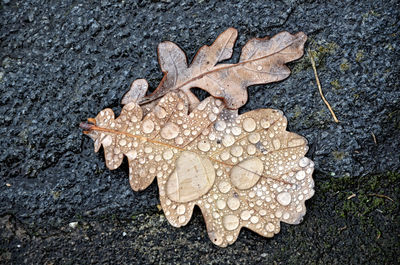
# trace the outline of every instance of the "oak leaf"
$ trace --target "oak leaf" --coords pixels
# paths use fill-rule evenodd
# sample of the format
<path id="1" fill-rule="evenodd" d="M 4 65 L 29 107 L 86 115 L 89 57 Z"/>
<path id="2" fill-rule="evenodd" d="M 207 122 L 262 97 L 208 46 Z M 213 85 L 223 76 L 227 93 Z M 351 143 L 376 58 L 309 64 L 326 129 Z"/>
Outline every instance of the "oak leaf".
<path id="1" fill-rule="evenodd" d="M 298 224 L 305 213 L 304 201 L 313 196 L 313 181 L 311 176 L 313 169 L 313 163 L 303 155 L 307 152 L 306 140 L 302 137 L 285 131 L 287 121 L 280 111 L 268 109 L 260 109 L 239 115 L 234 111 L 225 110 L 221 100 L 210 97 L 201 102 L 194 111 L 189 114 L 184 94 L 170 93 L 163 97 L 153 111 L 143 118 L 140 106 L 136 103 L 132 102 L 124 106 L 120 115 L 116 120 L 111 109 L 104 109 L 92 122 L 97 125 L 87 125 L 88 134 L 95 142 L 95 151 L 103 144 L 106 164 L 109 169 L 115 169 L 121 164 L 124 155 L 128 158 L 129 168 L 129 181 L 134 191 L 146 188 L 157 175 L 161 204 L 167 218 L 171 224 L 178 227 L 187 224 L 191 217 L 194 205 L 198 205 L 203 213 L 210 238 L 216 245 L 223 246 L 231 244 L 236 240 L 241 227 L 247 227 L 266 237 L 271 237 L 280 230 L 280 222 Z"/>
<path id="2" fill-rule="evenodd" d="M 258 38 L 252 39 L 244 46 L 238 64 L 217 64 L 231 57 L 237 36 L 237 29 L 229 28 L 219 36 L 211 46 L 203 46 L 197 53 L 189 67 L 188 65 L 186 55 L 176 44 L 168 41 L 160 43 L 158 47 L 159 62 L 164 76 L 158 87 L 151 95 L 142 98 L 139 102 L 143 104 L 154 100 L 171 91 L 181 90 L 186 93 L 192 107 L 198 103 L 198 99 L 191 93 L 190 88 L 197 87 L 209 92 L 212 96 L 223 99 L 227 108 L 237 109 L 247 102 L 247 93 L 246 88 L 251 85 L 262 84 L 283 80 L 289 76 L 290 70 L 284 64 L 302 57 L 304 44 L 307 38 L 305 34 L 301 32 L 294 35 L 287 32 L 282 32 L 272 37 Z"/>
<path id="3" fill-rule="evenodd" d="M 294 133 L 286 131 L 287 121 L 280 110 L 260 109 L 238 115 L 237 110 L 227 109 L 228 96 L 234 102 L 243 97 L 232 90 L 223 86 L 225 95 L 220 98 L 212 96 L 200 102 L 190 91 L 183 89 L 159 88 L 161 97 L 142 105 L 148 86 L 144 79 L 139 79 L 132 84 L 131 89 L 122 100 L 123 107 L 120 116 L 116 119 L 111 109 L 105 109 L 87 123 L 80 124 L 87 134 L 93 139 L 96 153 L 103 145 L 106 164 L 109 169 L 115 169 L 120 166 L 125 156 L 128 160 L 129 168 L 129 182 L 133 190 L 143 190 L 157 177 L 161 205 L 168 220 L 174 226 L 178 227 L 188 224 L 195 205 L 199 206 L 204 217 L 209 237 L 214 244 L 224 247 L 235 242 L 242 227 L 246 227 L 266 237 L 271 237 L 280 231 L 280 222 L 295 224 L 300 222 L 306 210 L 304 202 L 314 194 L 312 174 L 315 164 L 304 156 L 308 149 L 306 139 Z M 198 53 L 193 64 L 200 68 L 205 66 L 201 63 L 194 63 L 206 60 L 213 64 L 230 57 L 236 34 L 236 30 L 228 29 L 210 47 L 204 46 Z M 176 74 L 171 76 L 170 63 L 162 63 L 163 70 L 169 69 L 161 84 L 177 84 L 187 69 L 181 53 L 170 60 L 175 63 Z M 248 50 L 254 50 L 257 40 L 253 40 L 246 45 L 244 60 L 254 56 L 258 57 L 256 50 L 252 56 Z M 224 80 L 219 77 L 223 84 L 227 84 L 233 73 L 227 73 Z M 252 83 L 252 76 L 248 76 L 241 81 Z"/>

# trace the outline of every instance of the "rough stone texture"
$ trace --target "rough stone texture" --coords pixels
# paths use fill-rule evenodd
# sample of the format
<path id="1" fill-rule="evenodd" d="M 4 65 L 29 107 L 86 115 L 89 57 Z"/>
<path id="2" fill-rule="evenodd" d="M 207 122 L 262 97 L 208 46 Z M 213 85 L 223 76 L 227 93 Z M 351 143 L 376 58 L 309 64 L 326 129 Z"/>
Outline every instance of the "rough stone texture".
<path id="1" fill-rule="evenodd" d="M 370 263 L 389 264 L 398 263 L 399 241 L 400 132 L 399 45 L 399 1 L 320 1 L 285 1 L 266 4 L 262 1 L 232 1 L 221 3 L 214 1 L 121 1 L 117 2 L 45 1 L 18 1 L 2 0 L 0 4 L 0 92 L 0 179 L 0 262 L 13 264 L 30 263 L 54 264 L 63 263 L 196 263 L 200 260 L 210 264 L 275 262 L 284 264 L 303 263 Z M 240 30 L 233 61 L 238 59 L 240 48 L 249 38 L 275 34 L 283 30 L 291 32 L 304 31 L 309 37 L 306 47 L 316 51 L 316 61 L 323 88 L 341 123 L 335 124 L 319 96 L 308 57 L 290 64 L 293 73 L 287 80 L 274 84 L 251 87 L 249 93 L 250 100 L 242 111 L 265 107 L 281 109 L 288 116 L 289 130 L 306 137 L 312 147 L 308 155 L 316 162 L 316 195 L 307 204 L 307 212 L 304 222 L 298 226 L 282 225 L 282 232 L 271 239 L 265 239 L 245 229 L 236 243 L 225 249 L 216 248 L 208 239 L 201 215 L 197 210 L 192 221 L 184 228 L 172 228 L 157 209 L 158 194 L 155 182 L 145 191 L 133 193 L 128 183 L 127 165 L 113 171 L 106 170 L 102 154 L 94 154 L 91 140 L 81 134 L 78 123 L 108 107 L 120 111 L 120 101 L 134 79 L 146 77 L 151 88 L 156 87 L 162 76 L 157 65 L 156 47 L 163 39 L 179 43 L 191 59 L 202 44 L 209 44 L 230 25 Z"/>

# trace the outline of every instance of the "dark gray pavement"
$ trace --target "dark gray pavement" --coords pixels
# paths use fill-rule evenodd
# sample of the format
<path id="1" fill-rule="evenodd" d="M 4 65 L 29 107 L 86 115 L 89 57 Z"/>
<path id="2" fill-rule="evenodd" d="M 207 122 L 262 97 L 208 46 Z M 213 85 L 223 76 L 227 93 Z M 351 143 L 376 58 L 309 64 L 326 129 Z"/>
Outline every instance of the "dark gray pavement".
<path id="1" fill-rule="evenodd" d="M 400 43 L 399 20 L 400 6 L 398 1 L 219 1 L 23 1 L 1 0 L 0 8 L 0 264 L 80 264 L 99 263 L 136 264 L 156 263 L 189 264 L 399 264 L 400 142 L 400 94 L 399 73 Z M 288 130 L 304 136 L 309 140 L 311 148 L 308 156 L 315 161 L 316 194 L 307 204 L 307 213 L 301 225 L 282 225 L 282 231 L 271 240 L 244 229 L 235 244 L 224 249 L 215 246 L 209 241 L 200 211 L 195 211 L 192 221 L 184 228 L 172 228 L 158 209 L 158 192 L 155 183 L 143 192 L 134 192 L 129 188 L 127 164 L 114 171 L 106 169 L 102 153 L 94 154 L 91 140 L 80 133 L 79 124 L 108 106 L 119 112 L 121 99 L 134 79 L 146 78 L 153 90 L 162 78 L 157 61 L 156 46 L 165 39 L 175 42 L 186 51 L 190 60 L 202 45 L 209 44 L 228 27 L 238 28 L 239 36 L 232 62 L 238 59 L 241 47 L 251 38 L 272 35 L 284 30 L 294 33 L 303 30 L 309 37 L 305 47 L 316 51 L 316 62 L 324 92 L 341 123 L 336 124 L 319 96 L 309 58 L 305 57 L 289 65 L 293 72 L 289 78 L 279 83 L 250 87 L 249 102 L 242 108 L 242 112 L 264 107 L 281 109 L 289 119 Z"/>

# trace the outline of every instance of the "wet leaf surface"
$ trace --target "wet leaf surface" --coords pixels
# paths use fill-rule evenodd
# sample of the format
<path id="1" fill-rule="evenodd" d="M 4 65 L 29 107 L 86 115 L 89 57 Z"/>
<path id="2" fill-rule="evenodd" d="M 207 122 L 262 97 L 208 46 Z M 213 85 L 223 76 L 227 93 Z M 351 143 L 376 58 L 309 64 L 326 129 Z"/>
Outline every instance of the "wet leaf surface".
<path id="1" fill-rule="evenodd" d="M 227 107 L 231 109 L 237 109 L 247 103 L 247 87 L 253 85 L 279 81 L 288 77 L 291 71 L 284 64 L 297 59 L 303 55 L 303 48 L 307 38 L 305 34 L 301 32 L 294 35 L 287 32 L 282 32 L 271 38 L 251 39 L 243 48 L 239 62 L 235 64 L 217 64 L 227 59 L 231 58 L 235 41 L 237 37 L 237 29 L 229 28 L 219 36 L 211 46 L 203 46 L 197 53 L 190 66 L 188 65 L 185 53 L 175 44 L 171 42 L 164 42 L 158 45 L 159 61 L 164 77 L 154 93 L 139 102 L 143 103 L 151 101 L 160 97 L 169 91 L 181 90 L 187 93 L 190 103 L 195 106 L 199 100 L 191 93 L 190 88 L 198 87 L 208 92 L 215 97 L 223 99 Z"/>
<path id="2" fill-rule="evenodd" d="M 168 73 L 163 80 L 163 91 L 168 93 L 148 104 L 145 115 L 139 103 L 147 89 L 147 82 L 143 80 L 136 80 L 122 100 L 123 108 L 119 117 L 115 118 L 112 109 L 105 109 L 87 123 L 80 124 L 86 133 L 94 140 L 95 152 L 103 145 L 106 164 L 109 169 L 117 169 L 121 164 L 125 155 L 128 159 L 129 169 L 129 182 L 134 191 L 142 190 L 149 186 L 157 176 L 161 205 L 168 220 L 174 226 L 179 227 L 187 224 L 191 218 L 194 206 L 199 206 L 206 222 L 208 234 L 213 243 L 224 247 L 235 242 L 242 227 L 246 227 L 266 237 L 271 237 L 280 231 L 280 221 L 298 225 L 306 211 L 305 201 L 314 195 L 312 174 L 315 164 L 304 156 L 308 149 L 306 139 L 286 130 L 287 121 L 280 110 L 260 109 L 238 115 L 237 110 L 229 110 L 224 101 L 214 97 L 209 97 L 200 102 L 190 91 L 175 89 L 180 76 L 186 76 L 186 60 L 175 44 L 166 41 L 159 47 L 160 61 L 163 71 Z M 271 66 L 269 62 L 261 63 L 274 56 L 278 56 L 280 62 L 295 58 L 290 50 L 279 46 L 289 38 L 290 44 L 283 44 L 286 48 L 293 44 L 292 38 L 306 39 L 304 34 L 291 35 L 286 33 L 281 33 L 270 40 L 268 38 L 251 40 L 244 48 L 241 60 L 245 64 L 235 67 L 241 68 L 234 76 L 242 70 L 253 72 L 249 67 Z M 205 46 L 200 49 L 194 60 L 193 66 L 198 68 L 197 72 L 215 71 L 203 65 L 204 60 L 213 64 L 231 57 L 233 44 L 237 34 L 236 30 L 228 29 L 209 47 Z M 219 86 L 224 94 L 224 100 L 228 98 L 238 101 L 245 99 L 243 93 L 237 94 L 227 86 Z M 241 76 L 241 82 L 252 84 L 261 78 L 259 72 L 257 76 L 252 74 Z M 229 84 L 234 78 L 231 73 L 219 77 L 219 84 Z M 251 60 L 262 61 L 258 66 L 252 65 Z M 285 71 L 280 68 L 278 77 Z M 296 44 L 302 48 L 304 42 Z M 302 53 L 301 49 L 294 56 Z"/>

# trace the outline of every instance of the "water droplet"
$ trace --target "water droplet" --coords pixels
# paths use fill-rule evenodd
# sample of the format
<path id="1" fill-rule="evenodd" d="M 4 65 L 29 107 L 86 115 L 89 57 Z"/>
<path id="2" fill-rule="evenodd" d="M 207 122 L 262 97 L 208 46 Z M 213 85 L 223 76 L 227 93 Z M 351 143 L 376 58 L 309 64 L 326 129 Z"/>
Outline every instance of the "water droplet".
<path id="1" fill-rule="evenodd" d="M 219 183 L 218 187 L 220 191 L 220 192 L 225 193 L 229 192 L 230 188 L 231 190 L 231 185 L 227 182 L 225 181 L 223 181 Z"/>
<path id="2" fill-rule="evenodd" d="M 166 160 L 170 160 L 173 156 L 173 152 L 170 150 L 166 150 L 163 154 L 163 158 Z"/>
<path id="3" fill-rule="evenodd" d="M 282 212 L 279 210 L 275 212 L 275 216 L 278 218 L 281 218 L 282 216 Z"/>
<path id="4" fill-rule="evenodd" d="M 214 127 L 217 131 L 221 131 L 225 130 L 226 126 L 226 123 L 224 121 L 220 120 L 216 122 L 214 126 Z"/>
<path id="5" fill-rule="evenodd" d="M 210 141 L 214 141 L 216 137 L 214 133 L 210 133 L 209 136 L 208 135 Z"/>
<path id="6" fill-rule="evenodd" d="M 285 220 L 289 219 L 290 215 L 290 214 L 286 212 L 286 213 L 283 214 L 283 219 L 285 219 Z"/>
<path id="7" fill-rule="evenodd" d="M 264 169 L 264 165 L 260 159 L 256 157 L 250 158 L 241 162 L 233 167 L 230 174 L 230 177 L 233 185 L 239 189 L 248 189 L 254 186 L 259 180 Z"/>
<path id="8" fill-rule="evenodd" d="M 131 121 L 135 123 L 139 120 L 138 119 L 136 116 L 131 116 Z"/>
<path id="9" fill-rule="evenodd" d="M 148 134 L 152 132 L 153 132 L 155 126 L 153 121 L 149 120 L 145 120 L 142 124 L 142 129 L 144 133 Z"/>
<path id="10" fill-rule="evenodd" d="M 215 179 L 215 173 L 213 165 L 208 159 L 204 159 L 195 153 L 187 151 L 183 151 L 177 160 L 175 169 L 170 176 L 166 184 L 167 195 L 171 200 L 179 202 L 188 202 L 199 198 L 208 192 L 214 183 Z"/>
<path id="11" fill-rule="evenodd" d="M 260 124 L 262 128 L 266 129 L 270 127 L 270 122 L 268 120 L 264 119 L 262 119 L 260 123 Z"/>
<path id="12" fill-rule="evenodd" d="M 224 229 L 230 230 L 228 231 L 235 230 L 239 225 L 239 218 L 237 216 L 233 215 L 226 215 L 228 216 L 224 216 L 223 221 L 223 226 L 226 228 Z"/>
<path id="13" fill-rule="evenodd" d="M 126 156 L 127 156 L 129 160 L 134 160 L 137 156 L 137 152 L 136 150 L 132 150 L 128 152 L 127 151 Z"/>
<path id="14" fill-rule="evenodd" d="M 299 171 L 295 174 L 296 179 L 299 180 L 303 180 L 305 178 L 306 174 L 303 170 Z"/>
<path id="15" fill-rule="evenodd" d="M 212 122 L 214 122 L 217 118 L 217 117 L 214 113 L 210 113 L 208 116 L 209 120 Z"/>
<path id="16" fill-rule="evenodd" d="M 229 159 L 230 157 L 230 156 L 229 152 L 225 151 L 220 154 L 220 158 L 224 161 Z"/>
<path id="17" fill-rule="evenodd" d="M 197 148 L 202 151 L 205 152 L 209 151 L 211 146 L 209 142 L 206 140 L 202 140 L 200 141 L 199 142 Z"/>
<path id="18" fill-rule="evenodd" d="M 197 107 L 198 110 L 203 111 L 207 105 L 207 102 L 205 101 L 201 101 L 199 105 Z"/>
<path id="19" fill-rule="evenodd" d="M 152 152 L 153 148 L 152 150 L 152 147 L 148 146 L 146 148 L 145 146 L 144 152 L 148 154 Z"/>
<path id="20" fill-rule="evenodd" d="M 307 157 L 304 157 L 299 160 L 299 165 L 300 167 L 304 167 L 308 166 L 310 161 Z"/>
<path id="21" fill-rule="evenodd" d="M 223 209 L 226 207 L 226 202 L 223 200 L 218 200 L 216 203 L 218 209 L 222 210 Z"/>
<path id="22" fill-rule="evenodd" d="M 267 223 L 265 227 L 265 229 L 269 232 L 274 232 L 275 228 L 275 225 L 271 223 Z"/>
<path id="23" fill-rule="evenodd" d="M 230 151 L 230 152 L 233 156 L 240 157 L 243 153 L 243 148 L 240 146 L 233 146 Z"/>
<path id="24" fill-rule="evenodd" d="M 247 148 L 247 153 L 250 155 L 254 155 L 256 152 L 256 147 L 253 145 L 248 145 Z"/>
<path id="25" fill-rule="evenodd" d="M 296 208 L 297 213 L 298 212 L 301 212 L 302 210 L 302 206 L 300 205 L 299 204 Z"/>
<path id="26" fill-rule="evenodd" d="M 281 144 L 280 145 L 280 140 L 276 138 L 274 138 L 272 142 L 275 149 L 276 150 L 278 150 L 280 148 Z"/>
<path id="27" fill-rule="evenodd" d="M 181 102 L 179 102 L 177 106 L 177 109 L 180 111 L 184 109 L 184 104 Z"/>
<path id="28" fill-rule="evenodd" d="M 250 222 L 254 224 L 258 223 L 259 219 L 260 218 L 256 216 L 252 216 L 250 219 Z"/>
<path id="29" fill-rule="evenodd" d="M 180 215 L 178 219 L 179 223 L 183 224 L 181 223 L 184 223 L 186 221 L 186 217 L 183 215 L 181 215 L 181 217 Z"/>
<path id="30" fill-rule="evenodd" d="M 290 193 L 286 192 L 282 192 L 278 194 L 276 198 L 278 202 L 279 203 L 284 206 L 285 206 L 289 205 L 291 201 L 291 197 Z"/>
<path id="31" fill-rule="evenodd" d="M 183 138 L 182 137 L 178 137 L 176 138 L 175 139 L 175 143 L 179 145 L 183 144 Z"/>
<path id="32" fill-rule="evenodd" d="M 248 139 L 250 143 L 255 144 L 259 142 L 260 140 L 260 134 L 258 133 L 251 133 L 248 137 Z"/>
<path id="33" fill-rule="evenodd" d="M 126 144 L 126 140 L 125 139 L 121 139 L 119 142 L 119 143 L 121 146 L 125 146 Z"/>
<path id="34" fill-rule="evenodd" d="M 234 197 L 230 197 L 227 202 L 228 207 L 232 210 L 237 210 L 240 206 L 240 201 L 239 199 Z"/>
<path id="35" fill-rule="evenodd" d="M 167 113 L 164 108 L 160 107 L 161 106 L 156 106 L 153 111 L 158 118 L 160 119 L 164 119 L 166 117 Z"/>
<path id="36" fill-rule="evenodd" d="M 251 216 L 250 211 L 246 210 L 242 212 L 241 212 L 240 216 L 242 220 L 246 220 L 250 219 Z"/>
<path id="37" fill-rule="evenodd" d="M 245 120 L 244 118 L 243 125 L 243 129 L 248 132 L 250 132 L 254 131 L 256 127 L 256 123 L 253 118 L 246 118 Z"/>
<path id="38" fill-rule="evenodd" d="M 184 214 L 186 210 L 185 206 L 183 205 L 179 205 L 177 208 L 177 213 L 180 215 Z"/>
<path id="39" fill-rule="evenodd" d="M 168 140 L 173 139 L 179 135 L 180 130 L 179 126 L 174 123 L 170 122 L 169 122 L 162 128 L 160 134 L 163 138 Z"/>
<path id="40" fill-rule="evenodd" d="M 222 141 L 222 144 L 226 147 L 228 147 L 234 144 L 235 140 L 235 138 L 231 135 L 225 135 L 225 136 Z"/>
<path id="41" fill-rule="evenodd" d="M 237 136 L 241 134 L 241 128 L 239 127 L 233 127 L 231 130 L 233 135 Z"/>

